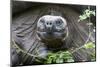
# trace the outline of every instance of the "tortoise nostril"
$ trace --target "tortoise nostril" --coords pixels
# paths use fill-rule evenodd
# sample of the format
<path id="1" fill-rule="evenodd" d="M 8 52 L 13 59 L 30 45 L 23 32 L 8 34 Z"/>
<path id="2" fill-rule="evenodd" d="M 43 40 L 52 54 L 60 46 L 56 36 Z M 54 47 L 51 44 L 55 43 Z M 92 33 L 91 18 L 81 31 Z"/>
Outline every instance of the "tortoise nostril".
<path id="1" fill-rule="evenodd" d="M 52 25 L 52 23 L 49 24 Z"/>
<path id="2" fill-rule="evenodd" d="M 48 22 L 47 25 L 49 24 Z"/>
<path id="3" fill-rule="evenodd" d="M 52 25 L 52 22 L 47 22 L 46 25 Z"/>

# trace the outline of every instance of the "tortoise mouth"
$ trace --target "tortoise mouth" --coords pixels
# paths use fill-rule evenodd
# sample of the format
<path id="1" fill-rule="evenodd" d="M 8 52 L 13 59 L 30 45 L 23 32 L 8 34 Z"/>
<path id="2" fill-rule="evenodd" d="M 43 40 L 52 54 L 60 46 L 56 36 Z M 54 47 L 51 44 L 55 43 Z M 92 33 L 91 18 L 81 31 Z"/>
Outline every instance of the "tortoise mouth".
<path id="1" fill-rule="evenodd" d="M 43 40 L 51 41 L 56 40 L 61 40 L 65 38 L 66 36 L 66 32 L 43 32 L 37 31 L 37 34 L 40 39 Z"/>

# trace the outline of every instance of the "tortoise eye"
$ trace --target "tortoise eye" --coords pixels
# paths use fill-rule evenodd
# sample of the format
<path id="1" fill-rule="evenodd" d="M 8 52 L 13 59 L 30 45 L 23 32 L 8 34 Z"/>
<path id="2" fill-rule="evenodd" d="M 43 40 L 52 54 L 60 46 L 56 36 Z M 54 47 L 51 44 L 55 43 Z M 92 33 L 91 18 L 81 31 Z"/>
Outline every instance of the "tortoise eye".
<path id="1" fill-rule="evenodd" d="M 57 21 L 56 24 L 61 24 L 61 22 L 59 21 Z"/>
<path id="2" fill-rule="evenodd" d="M 58 20 L 57 22 L 56 20 L 56 25 L 59 26 L 63 23 L 62 22 Z"/>
<path id="3" fill-rule="evenodd" d="M 42 19 L 39 21 L 42 23 L 46 22 Z"/>

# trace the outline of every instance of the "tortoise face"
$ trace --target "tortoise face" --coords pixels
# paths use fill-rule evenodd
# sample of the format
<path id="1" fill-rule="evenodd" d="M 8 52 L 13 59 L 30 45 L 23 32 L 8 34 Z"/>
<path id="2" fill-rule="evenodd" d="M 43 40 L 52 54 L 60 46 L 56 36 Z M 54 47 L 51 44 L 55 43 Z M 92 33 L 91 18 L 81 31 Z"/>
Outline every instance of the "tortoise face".
<path id="1" fill-rule="evenodd" d="M 42 40 L 53 40 L 58 39 L 62 40 L 66 35 L 67 31 L 67 23 L 65 19 L 60 16 L 56 16 L 47 15 L 43 16 L 39 19 L 39 20 L 37 24 L 37 33 L 38 37 Z"/>

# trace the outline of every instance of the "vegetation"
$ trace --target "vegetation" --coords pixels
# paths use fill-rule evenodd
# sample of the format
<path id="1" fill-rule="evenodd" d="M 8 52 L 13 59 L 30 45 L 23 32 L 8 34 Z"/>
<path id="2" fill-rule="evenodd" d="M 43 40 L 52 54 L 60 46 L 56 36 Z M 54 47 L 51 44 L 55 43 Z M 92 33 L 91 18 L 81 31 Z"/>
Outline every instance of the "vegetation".
<path id="1" fill-rule="evenodd" d="M 45 62 L 44 63 L 44 64 L 48 64 L 59 63 L 63 63 L 70 62 L 74 62 L 73 55 L 72 56 L 73 50 L 72 52 L 68 51 L 59 51 L 55 53 L 49 52 L 47 57 L 46 58 Z M 95 44 L 92 42 L 88 42 L 90 43 L 86 43 L 86 44 L 82 46 L 82 48 L 81 48 L 77 50 L 77 48 L 75 52 L 83 48 L 88 50 L 89 51 L 89 50 L 93 50 L 93 52 L 89 52 L 90 56 L 91 56 L 90 59 L 91 57 L 91 61 L 95 61 Z"/>
<path id="2" fill-rule="evenodd" d="M 83 14 L 79 16 L 79 18 L 78 22 L 79 22 L 91 17 L 92 15 L 95 16 L 95 10 L 92 10 L 86 9 Z"/>
<path id="3" fill-rule="evenodd" d="M 55 63 L 59 63 L 70 62 L 74 62 L 72 55 L 69 51 L 60 51 L 55 53 L 49 52 L 47 58 L 45 59 L 48 59 L 44 62 L 48 64 Z"/>

